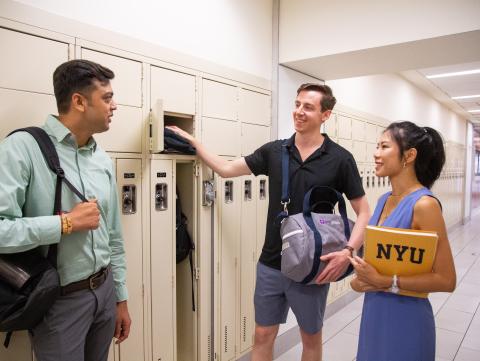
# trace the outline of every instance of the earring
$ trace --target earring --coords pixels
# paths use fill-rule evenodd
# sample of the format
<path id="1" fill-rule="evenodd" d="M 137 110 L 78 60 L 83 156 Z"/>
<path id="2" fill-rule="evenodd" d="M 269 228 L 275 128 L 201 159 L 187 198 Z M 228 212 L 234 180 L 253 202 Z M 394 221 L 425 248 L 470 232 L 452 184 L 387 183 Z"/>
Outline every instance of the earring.
<path id="1" fill-rule="evenodd" d="M 406 164 L 408 163 L 404 162 L 403 164 L 403 168 L 406 168 Z"/>

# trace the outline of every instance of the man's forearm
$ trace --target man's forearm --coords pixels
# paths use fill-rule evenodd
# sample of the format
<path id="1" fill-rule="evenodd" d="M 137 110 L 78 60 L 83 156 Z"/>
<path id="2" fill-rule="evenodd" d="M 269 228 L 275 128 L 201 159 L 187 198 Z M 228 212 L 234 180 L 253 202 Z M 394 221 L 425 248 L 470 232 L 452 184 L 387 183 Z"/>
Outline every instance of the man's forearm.
<path id="1" fill-rule="evenodd" d="M 205 162 L 207 166 L 213 170 L 222 177 L 226 178 L 230 176 L 228 173 L 228 168 L 229 162 L 225 159 L 207 150 L 205 146 L 197 140 L 195 139 L 191 141 L 192 146 L 196 147 L 196 152 L 199 157 Z"/>
<path id="2" fill-rule="evenodd" d="M 357 250 L 362 246 L 364 238 L 365 229 L 368 224 L 369 218 L 370 217 L 369 212 L 363 212 L 358 215 L 356 221 L 349 240 L 348 245 L 352 247 Z"/>

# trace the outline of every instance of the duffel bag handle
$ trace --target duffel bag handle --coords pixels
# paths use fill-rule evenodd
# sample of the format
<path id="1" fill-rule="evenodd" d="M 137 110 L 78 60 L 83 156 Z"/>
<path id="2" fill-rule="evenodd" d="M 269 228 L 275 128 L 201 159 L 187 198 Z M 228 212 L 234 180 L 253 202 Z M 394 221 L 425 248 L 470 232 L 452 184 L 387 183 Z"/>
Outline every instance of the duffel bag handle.
<path id="1" fill-rule="evenodd" d="M 303 212 L 304 216 L 311 217 L 311 196 L 314 191 L 319 190 L 327 190 L 334 193 L 336 195 L 338 202 L 339 213 L 342 218 L 344 226 L 344 233 L 348 242 L 350 238 L 351 233 L 347 216 L 346 208 L 346 204 L 344 199 L 342 195 L 338 191 L 333 188 L 326 186 L 314 186 L 305 194 L 303 204 Z"/>

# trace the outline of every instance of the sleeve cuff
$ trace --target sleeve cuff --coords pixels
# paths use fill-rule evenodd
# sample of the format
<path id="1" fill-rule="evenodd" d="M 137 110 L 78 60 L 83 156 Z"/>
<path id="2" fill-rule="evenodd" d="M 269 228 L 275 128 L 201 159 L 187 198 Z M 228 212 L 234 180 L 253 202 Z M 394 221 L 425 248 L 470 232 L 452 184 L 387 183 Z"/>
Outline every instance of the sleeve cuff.
<path id="1" fill-rule="evenodd" d="M 128 299 L 128 293 L 127 288 L 125 284 L 121 284 L 119 285 L 115 285 L 116 301 L 116 302 L 120 302 L 124 301 Z"/>
<path id="2" fill-rule="evenodd" d="M 37 229 L 42 230 L 40 241 L 40 245 L 48 245 L 52 244 L 59 243 L 61 238 L 61 220 L 60 216 L 53 215 L 49 216 L 36 217 L 34 218 L 37 225 Z"/>

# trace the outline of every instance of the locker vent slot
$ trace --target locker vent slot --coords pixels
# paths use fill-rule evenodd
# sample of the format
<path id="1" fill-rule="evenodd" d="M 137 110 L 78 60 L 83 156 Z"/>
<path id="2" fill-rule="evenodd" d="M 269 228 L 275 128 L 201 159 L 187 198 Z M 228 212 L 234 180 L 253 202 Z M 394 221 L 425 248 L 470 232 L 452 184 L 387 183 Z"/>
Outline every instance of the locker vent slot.
<path id="1" fill-rule="evenodd" d="M 228 351 L 228 327 L 229 326 L 225 325 L 224 334 L 224 352 L 227 353 Z"/>
<path id="2" fill-rule="evenodd" d="M 243 328 L 242 332 L 243 336 L 243 342 L 246 342 L 246 318 L 244 315 L 243 320 Z"/>
<path id="3" fill-rule="evenodd" d="M 207 348 L 207 360 L 211 361 L 210 360 L 212 359 L 211 350 L 211 338 L 210 334 L 207 338 L 208 347 Z"/>

